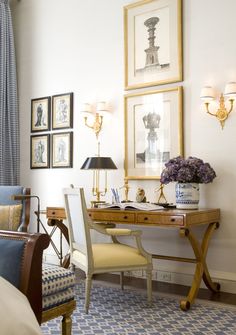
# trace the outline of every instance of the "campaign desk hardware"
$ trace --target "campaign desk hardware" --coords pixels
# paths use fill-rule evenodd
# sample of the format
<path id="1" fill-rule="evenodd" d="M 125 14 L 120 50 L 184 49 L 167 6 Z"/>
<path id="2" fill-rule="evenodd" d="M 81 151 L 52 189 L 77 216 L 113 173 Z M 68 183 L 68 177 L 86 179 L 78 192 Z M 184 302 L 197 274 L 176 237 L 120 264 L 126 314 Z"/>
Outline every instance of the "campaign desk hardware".
<path id="1" fill-rule="evenodd" d="M 62 207 L 47 207 L 46 210 L 42 210 L 41 209 L 40 214 L 46 215 L 47 221 L 47 225 L 53 228 L 50 232 L 46 228 L 43 222 L 40 219 L 40 225 L 45 233 L 50 237 L 50 243 L 56 254 L 62 267 L 67 268 L 69 267 L 70 260 L 70 256 L 69 252 L 65 255 L 64 256 L 63 249 L 63 238 L 65 239 L 69 247 L 69 240 L 68 229 L 64 223 L 63 222 L 64 219 L 66 219 L 65 209 Z M 53 239 L 54 234 L 58 229 L 59 231 L 59 246 L 58 248 Z M 34 213 L 37 215 L 37 212 Z"/>

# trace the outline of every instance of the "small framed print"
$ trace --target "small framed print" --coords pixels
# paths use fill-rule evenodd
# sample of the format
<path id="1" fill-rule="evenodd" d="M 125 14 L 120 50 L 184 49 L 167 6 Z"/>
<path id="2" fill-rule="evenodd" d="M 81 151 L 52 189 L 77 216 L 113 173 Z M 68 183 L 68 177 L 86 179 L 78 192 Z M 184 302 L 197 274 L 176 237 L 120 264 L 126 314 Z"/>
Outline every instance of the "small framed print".
<path id="1" fill-rule="evenodd" d="M 73 133 L 71 132 L 67 132 L 63 133 L 58 133 L 52 134 L 52 168 L 71 168 L 73 165 Z"/>
<path id="2" fill-rule="evenodd" d="M 43 98 L 32 99 L 31 102 L 31 132 L 39 132 L 46 131 L 50 130 L 50 124 L 51 104 L 51 97 L 41 97 Z"/>
<path id="3" fill-rule="evenodd" d="M 63 93 L 65 94 L 56 95 L 52 96 L 52 129 L 59 129 L 72 128 L 73 126 L 73 93 Z"/>
<path id="4" fill-rule="evenodd" d="M 32 135 L 31 138 L 31 146 L 30 144 L 31 151 L 30 158 L 31 164 L 30 168 L 32 169 L 45 168 L 49 168 L 50 166 L 50 135 L 48 134 L 46 135 Z"/>
<path id="5" fill-rule="evenodd" d="M 125 96 L 125 178 L 130 180 L 147 179 L 159 179 L 166 162 L 172 157 L 183 155 L 183 127 L 182 104 L 182 87 L 174 87 L 161 90 L 156 90 L 129 94 Z"/>
<path id="6" fill-rule="evenodd" d="M 182 0 L 143 0 L 130 4 L 124 7 L 125 61 L 125 89 L 133 89 L 175 82 L 182 80 Z"/>

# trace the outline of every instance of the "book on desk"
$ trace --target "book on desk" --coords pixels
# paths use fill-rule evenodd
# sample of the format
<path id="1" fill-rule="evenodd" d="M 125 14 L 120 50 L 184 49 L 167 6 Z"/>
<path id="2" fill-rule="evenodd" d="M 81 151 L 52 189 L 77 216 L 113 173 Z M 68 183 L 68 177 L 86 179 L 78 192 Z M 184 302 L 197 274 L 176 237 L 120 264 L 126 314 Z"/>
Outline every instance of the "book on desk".
<path id="1" fill-rule="evenodd" d="M 125 203 L 118 203 L 108 204 L 110 203 L 99 204 L 99 206 L 98 208 L 110 209 L 131 210 L 152 211 L 161 210 L 163 209 L 163 207 L 155 204 L 149 203 L 128 202 L 127 202 Z"/>

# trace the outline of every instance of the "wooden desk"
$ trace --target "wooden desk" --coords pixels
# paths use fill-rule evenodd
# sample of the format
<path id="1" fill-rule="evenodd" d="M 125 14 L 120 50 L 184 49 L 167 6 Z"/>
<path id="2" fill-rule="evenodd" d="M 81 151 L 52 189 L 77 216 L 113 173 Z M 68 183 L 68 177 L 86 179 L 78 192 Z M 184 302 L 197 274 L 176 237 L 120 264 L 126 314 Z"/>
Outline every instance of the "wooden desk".
<path id="1" fill-rule="evenodd" d="M 171 210 L 167 209 L 159 210 L 155 212 L 151 211 L 147 212 L 145 211 L 129 210 L 93 209 L 88 209 L 89 216 L 95 221 L 104 222 L 110 222 L 118 224 L 122 224 L 149 227 L 153 226 L 158 227 L 175 228 L 179 229 L 180 236 L 188 239 L 195 255 L 195 259 L 161 255 L 152 255 L 153 258 L 176 261 L 194 263 L 195 267 L 194 277 L 187 298 L 180 301 L 180 306 L 182 310 L 188 310 L 196 297 L 198 293 L 202 278 L 206 285 L 211 291 L 216 292 L 220 290 L 220 284 L 212 282 L 206 263 L 206 258 L 209 244 L 213 231 L 219 227 L 220 213 L 219 209 L 180 210 Z M 199 243 L 192 229 L 193 227 L 203 225 L 206 227 L 202 237 L 201 243 Z"/>

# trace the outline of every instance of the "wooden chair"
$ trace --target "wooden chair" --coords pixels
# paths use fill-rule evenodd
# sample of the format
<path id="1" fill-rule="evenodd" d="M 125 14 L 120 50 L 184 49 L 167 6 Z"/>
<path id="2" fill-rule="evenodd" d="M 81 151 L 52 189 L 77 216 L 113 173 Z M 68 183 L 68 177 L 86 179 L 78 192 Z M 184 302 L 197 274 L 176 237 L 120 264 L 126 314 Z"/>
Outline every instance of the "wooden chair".
<path id="1" fill-rule="evenodd" d="M 29 301 L 39 323 L 41 322 L 42 306 L 42 260 L 43 250 L 47 248 L 49 244 L 49 237 L 45 234 L 40 234 L 36 233 L 32 234 L 20 232 L 6 231 L 0 230 L 0 275 L 16 287 L 24 294 L 26 295 Z"/>
<path id="2" fill-rule="evenodd" d="M 99 273 L 115 272 L 119 271 L 122 275 L 124 271 L 141 270 L 146 270 L 147 280 L 147 289 L 148 301 L 150 304 L 152 297 L 152 257 L 142 248 L 140 236 L 142 232 L 128 229 L 105 228 L 107 226 L 97 224 L 92 221 L 88 215 L 84 195 L 83 189 L 69 188 L 63 190 L 65 199 L 65 204 L 68 223 L 71 256 L 70 259 L 71 265 L 75 266 L 83 270 L 86 275 L 86 287 L 85 310 L 88 314 L 90 299 L 90 295 L 92 276 Z M 90 229 L 94 229 L 99 232 L 112 238 L 112 242 L 108 243 L 91 243 Z M 118 242 L 117 236 L 133 236 L 136 240 L 137 247 L 132 247 L 128 245 Z"/>
<path id="3" fill-rule="evenodd" d="M 20 196 L 22 195 L 27 196 L 31 194 L 31 189 L 20 186 L 0 186 L 0 229 L 5 230 L 15 230 L 25 232 L 27 232 L 30 221 L 30 197 L 23 200 L 14 200 L 12 196 Z M 7 220 L 8 213 L 10 213 L 11 220 Z"/>
<path id="4" fill-rule="evenodd" d="M 43 250 L 49 246 L 50 237 L 46 234 L 42 234 L 36 233 L 32 234 L 20 232 L 4 231 L 0 231 L 0 275 L 11 283 L 27 296 L 31 306 L 39 323 L 40 324 L 54 318 L 62 316 L 62 335 L 71 335 L 72 323 L 71 316 L 76 306 L 74 298 L 74 275 L 70 270 L 57 266 L 52 266 L 42 267 L 42 260 Z M 56 292 L 51 289 L 55 286 L 60 288 Z"/>

